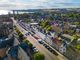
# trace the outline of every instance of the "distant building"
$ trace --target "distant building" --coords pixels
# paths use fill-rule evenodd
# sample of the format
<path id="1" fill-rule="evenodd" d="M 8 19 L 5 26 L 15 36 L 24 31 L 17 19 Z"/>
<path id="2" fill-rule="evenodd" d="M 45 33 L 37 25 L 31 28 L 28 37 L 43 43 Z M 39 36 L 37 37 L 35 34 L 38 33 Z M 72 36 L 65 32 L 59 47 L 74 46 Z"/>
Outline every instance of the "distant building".
<path id="1" fill-rule="evenodd" d="M 76 28 L 78 26 L 76 25 L 70 25 L 71 28 Z"/>
<path id="2" fill-rule="evenodd" d="M 64 31 L 71 29 L 70 28 L 70 24 L 67 22 L 62 25 L 64 25 L 63 30 Z"/>
<path id="3" fill-rule="evenodd" d="M 13 21 L 7 17 L 1 16 L 0 17 L 0 57 L 2 58 L 6 56 L 6 52 L 10 46 L 11 47 L 13 44 L 14 39 L 13 36 Z"/>
<path id="4" fill-rule="evenodd" d="M 13 21 L 11 19 L 7 18 L 3 19 L 0 19 L 0 36 L 3 37 L 1 36 L 6 36 L 7 37 L 11 32 L 12 34 L 13 28 Z"/>
<path id="5" fill-rule="evenodd" d="M 62 29 L 58 26 L 53 26 L 55 25 L 52 26 L 54 31 L 57 33 L 61 33 L 62 31 Z"/>

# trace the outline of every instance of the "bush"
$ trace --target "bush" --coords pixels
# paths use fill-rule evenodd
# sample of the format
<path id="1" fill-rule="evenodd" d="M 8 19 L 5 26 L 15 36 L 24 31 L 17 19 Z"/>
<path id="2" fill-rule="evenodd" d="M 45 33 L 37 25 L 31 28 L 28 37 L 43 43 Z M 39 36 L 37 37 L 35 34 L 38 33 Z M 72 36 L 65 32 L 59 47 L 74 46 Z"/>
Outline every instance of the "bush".
<path id="1" fill-rule="evenodd" d="M 32 47 L 34 45 L 32 43 L 28 42 L 29 47 Z"/>
<path id="2" fill-rule="evenodd" d="M 29 47 L 32 47 L 34 45 L 27 40 L 24 40 L 25 43 L 29 45 Z"/>
<path id="3" fill-rule="evenodd" d="M 44 60 L 45 58 L 45 56 L 39 52 L 37 53 L 35 53 L 34 56 L 34 60 Z"/>
<path id="4" fill-rule="evenodd" d="M 79 51 L 80 49 L 80 45 L 77 45 L 76 47 Z"/>
<path id="5" fill-rule="evenodd" d="M 30 42 L 26 39 L 22 40 L 26 43 Z"/>
<path id="6" fill-rule="evenodd" d="M 52 26 L 48 26 L 47 31 L 51 31 L 52 30 Z"/>
<path id="7" fill-rule="evenodd" d="M 21 33 L 19 33 L 19 37 L 20 39 L 24 39 L 24 35 Z"/>

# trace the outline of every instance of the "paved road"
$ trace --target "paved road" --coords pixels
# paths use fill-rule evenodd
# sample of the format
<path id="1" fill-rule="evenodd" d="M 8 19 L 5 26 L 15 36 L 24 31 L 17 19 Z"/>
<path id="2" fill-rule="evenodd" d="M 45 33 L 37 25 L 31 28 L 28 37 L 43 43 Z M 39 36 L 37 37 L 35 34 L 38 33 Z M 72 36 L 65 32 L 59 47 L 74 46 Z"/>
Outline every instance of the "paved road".
<path id="1" fill-rule="evenodd" d="M 43 46 L 37 42 L 37 40 L 33 37 L 29 35 L 28 37 L 27 35 L 27 39 L 34 45 L 36 45 L 36 47 L 39 51 L 45 55 L 45 60 L 67 60 L 65 59 L 64 58 L 64 57 L 60 55 L 58 56 L 56 56 L 50 52 Z M 17 24 L 15 20 L 13 21 L 15 25 L 19 28 L 22 33 L 25 34 L 27 31 L 22 28 L 18 23 Z"/>
<path id="2" fill-rule="evenodd" d="M 37 42 L 37 40 L 31 36 L 27 36 L 27 39 L 34 45 L 35 45 L 38 50 L 45 55 L 46 59 L 45 57 L 45 60 L 59 60 L 56 56 L 49 52 L 47 49 Z"/>

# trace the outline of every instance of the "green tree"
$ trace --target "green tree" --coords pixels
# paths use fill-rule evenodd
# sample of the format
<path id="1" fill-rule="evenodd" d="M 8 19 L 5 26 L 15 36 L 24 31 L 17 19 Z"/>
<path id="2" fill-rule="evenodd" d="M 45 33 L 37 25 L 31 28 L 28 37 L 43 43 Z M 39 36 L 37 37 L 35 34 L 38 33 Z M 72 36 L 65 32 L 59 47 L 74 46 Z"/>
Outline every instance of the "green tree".
<path id="1" fill-rule="evenodd" d="M 25 38 L 24 41 L 26 44 L 27 44 L 31 47 L 34 45 L 27 40 Z"/>
<path id="2" fill-rule="evenodd" d="M 19 38 L 22 39 L 24 38 L 24 36 L 20 31 L 19 36 Z"/>
<path id="3" fill-rule="evenodd" d="M 45 28 L 48 24 L 49 26 L 48 21 L 41 21 L 40 26 L 41 24 L 42 28 Z"/>
<path id="4" fill-rule="evenodd" d="M 52 26 L 48 26 L 47 29 L 47 31 L 51 31 L 52 30 Z"/>
<path id="5" fill-rule="evenodd" d="M 28 44 L 31 48 L 33 45 L 33 44 L 29 42 L 28 43 Z"/>
<path id="6" fill-rule="evenodd" d="M 24 39 L 24 42 L 26 43 L 30 42 L 26 39 Z"/>
<path id="7" fill-rule="evenodd" d="M 80 49 L 80 45 L 77 45 L 76 47 L 79 51 Z"/>
<path id="8" fill-rule="evenodd" d="M 45 58 L 45 56 L 39 52 L 37 53 L 35 53 L 34 56 L 34 60 L 44 60 Z"/>
<path id="9" fill-rule="evenodd" d="M 76 40 L 80 37 L 76 35 L 76 34 L 72 36 L 74 37 L 74 39 Z"/>

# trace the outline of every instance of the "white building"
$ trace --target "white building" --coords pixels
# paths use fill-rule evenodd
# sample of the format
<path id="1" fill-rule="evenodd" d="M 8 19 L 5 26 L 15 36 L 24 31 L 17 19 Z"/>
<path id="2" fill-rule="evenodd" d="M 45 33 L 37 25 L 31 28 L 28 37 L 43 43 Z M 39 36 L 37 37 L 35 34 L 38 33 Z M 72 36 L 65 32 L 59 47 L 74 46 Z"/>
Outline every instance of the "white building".
<path id="1" fill-rule="evenodd" d="M 59 47 L 59 51 L 62 53 L 66 53 L 66 46 L 64 46 L 63 44 Z"/>

